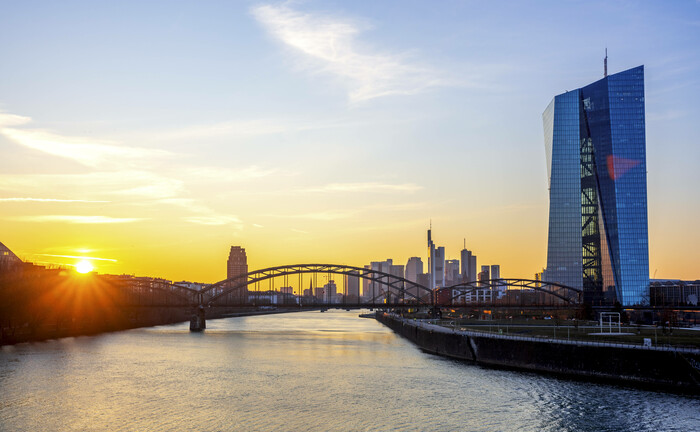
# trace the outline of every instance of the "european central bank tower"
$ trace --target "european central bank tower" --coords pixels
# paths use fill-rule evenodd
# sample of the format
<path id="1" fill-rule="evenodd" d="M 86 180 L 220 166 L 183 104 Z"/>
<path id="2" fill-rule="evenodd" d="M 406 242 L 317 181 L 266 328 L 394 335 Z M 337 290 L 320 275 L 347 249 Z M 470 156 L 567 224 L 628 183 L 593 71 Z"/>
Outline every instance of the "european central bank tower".
<path id="1" fill-rule="evenodd" d="M 543 114 L 550 200 L 547 266 L 543 279 L 582 289 L 587 304 L 611 304 L 616 301 L 625 306 L 648 304 L 649 277 L 644 85 L 644 67 L 640 66 L 604 78 L 584 87 L 555 96 Z"/>

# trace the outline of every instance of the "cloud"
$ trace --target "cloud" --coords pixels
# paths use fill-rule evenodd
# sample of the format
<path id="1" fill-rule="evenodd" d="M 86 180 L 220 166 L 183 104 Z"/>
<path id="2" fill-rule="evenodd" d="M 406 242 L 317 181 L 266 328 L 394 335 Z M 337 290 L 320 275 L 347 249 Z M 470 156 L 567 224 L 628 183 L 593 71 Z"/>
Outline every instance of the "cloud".
<path id="1" fill-rule="evenodd" d="M 29 117 L 12 114 L 8 113 L 0 112 L 0 128 L 11 126 L 16 126 L 29 123 L 31 122 L 31 118 Z"/>
<path id="2" fill-rule="evenodd" d="M 373 182 L 365 182 L 363 183 L 333 183 L 320 187 L 304 189 L 303 192 L 414 192 L 422 189 L 424 187 L 410 183 L 400 184 L 388 184 Z"/>
<path id="3" fill-rule="evenodd" d="M 344 18 L 296 11 L 284 5 L 261 5 L 252 8 L 251 12 L 258 22 L 274 37 L 300 55 L 309 71 L 337 76 L 350 87 L 349 98 L 352 102 L 359 102 L 390 95 L 406 95 L 415 94 L 435 86 L 459 85 L 456 81 L 446 77 L 444 73 L 408 60 L 405 55 L 380 52 L 360 43 L 358 37 L 362 28 L 358 23 Z"/>
<path id="4" fill-rule="evenodd" d="M 279 218 L 304 219 L 318 220 L 323 221 L 331 221 L 350 218 L 359 213 L 355 210 L 349 211 L 332 211 L 324 211 L 301 214 L 268 215 L 267 216 Z"/>
<path id="5" fill-rule="evenodd" d="M 163 150 L 125 146 L 109 141 L 83 137 L 71 137 L 37 129 L 25 128 L 17 128 L 12 126 L 26 126 L 32 122 L 32 118 L 8 113 L 0 113 L 0 133 L 17 144 L 52 155 L 70 159 L 89 167 L 117 167 L 122 168 L 126 166 L 148 165 L 152 163 L 154 158 L 161 158 L 173 156 L 173 154 Z"/>
<path id="6" fill-rule="evenodd" d="M 17 197 L 13 198 L 0 198 L 0 202 L 36 202 L 59 203 L 108 203 L 112 201 L 98 200 L 93 200 L 71 199 L 62 199 L 40 198 L 34 198 Z"/>
<path id="7" fill-rule="evenodd" d="M 172 154 L 161 150 L 115 145 L 117 144 L 80 137 L 69 137 L 38 130 L 27 130 L 4 127 L 0 131 L 5 136 L 16 143 L 32 149 L 56 156 L 74 160 L 82 165 L 93 167 L 113 166 L 119 163 L 133 166 L 146 164 L 151 159 L 155 157 L 161 158 Z"/>
<path id="8" fill-rule="evenodd" d="M 26 174 L 0 175 L 0 190 L 10 193 L 25 195 L 42 195 L 48 190 L 59 190 L 63 193 L 81 196 L 86 200 L 102 201 L 106 197 L 128 197 L 144 199 L 160 199 L 171 198 L 179 194 L 184 186 L 182 181 L 165 177 L 151 172 L 134 170 L 127 170 L 123 171 L 109 171 L 80 174 Z"/>
<path id="9" fill-rule="evenodd" d="M 42 215 L 38 216 L 22 216 L 11 219 L 26 222 L 59 222 L 75 224 L 116 224 L 129 223 L 146 220 L 142 218 L 121 218 L 105 216 L 91 216 L 69 215 Z"/>
<path id="10" fill-rule="evenodd" d="M 234 138 L 253 137 L 285 133 L 344 127 L 357 125 L 357 121 L 337 120 L 332 119 L 324 121 L 317 119 L 307 120 L 299 119 L 286 118 L 267 118 L 232 120 L 213 123 L 187 126 L 181 128 L 134 135 L 138 137 L 145 138 L 150 141 L 186 141 L 225 137 L 226 138 Z"/>
<path id="11" fill-rule="evenodd" d="M 187 222 L 195 224 L 205 225 L 216 226 L 224 225 L 233 223 L 240 224 L 241 220 L 235 216 L 219 215 L 213 215 L 209 216 L 199 216 L 183 217 L 182 219 Z"/>
<path id="12" fill-rule="evenodd" d="M 115 259 L 103 258 L 87 256 L 62 255 L 52 254 L 34 254 L 38 256 L 57 257 L 63 258 L 84 259 L 103 261 L 116 262 L 118 261 Z"/>

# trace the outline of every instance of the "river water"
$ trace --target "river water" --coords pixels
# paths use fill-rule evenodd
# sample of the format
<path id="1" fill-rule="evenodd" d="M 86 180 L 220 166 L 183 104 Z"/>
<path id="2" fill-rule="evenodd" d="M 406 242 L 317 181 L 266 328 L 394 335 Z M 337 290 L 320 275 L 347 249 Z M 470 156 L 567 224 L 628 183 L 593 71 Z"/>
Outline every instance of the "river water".
<path id="1" fill-rule="evenodd" d="M 7 431 L 257 431 L 700 431 L 700 397 L 687 396 L 566 380 L 537 374 L 491 369 L 426 354 L 374 320 L 358 318 L 358 312 L 326 311 L 210 320 L 204 333 L 190 333 L 186 324 L 153 327 L 89 337 L 72 338 L 0 348 L 0 430 Z"/>

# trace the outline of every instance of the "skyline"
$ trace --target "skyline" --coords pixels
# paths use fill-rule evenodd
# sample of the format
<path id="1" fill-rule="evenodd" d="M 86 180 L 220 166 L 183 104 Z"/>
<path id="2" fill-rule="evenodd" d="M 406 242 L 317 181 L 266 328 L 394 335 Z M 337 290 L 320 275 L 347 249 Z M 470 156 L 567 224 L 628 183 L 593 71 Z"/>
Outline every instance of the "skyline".
<path id="1" fill-rule="evenodd" d="M 650 277 L 697 279 L 700 253 L 691 246 L 700 240 L 694 216 L 700 211 L 697 135 L 700 87 L 700 3 L 688 1 L 668 6 L 649 2 L 542 4 L 536 11 L 520 3 L 485 5 L 474 2 L 446 2 L 436 8 L 429 4 L 313 2 L 258 2 L 190 4 L 132 3 L 94 6 L 84 2 L 58 4 L 4 4 L 0 24 L 0 53 L 8 66 L 0 71 L 0 186 L 1 241 L 21 257 L 34 261 L 76 263 L 75 256 L 88 255 L 99 273 L 123 273 L 209 282 L 225 279 L 225 258 L 231 245 L 242 245 L 249 253 L 249 269 L 304 262 L 329 262 L 356 265 L 391 258 L 403 265 L 411 256 L 425 257 L 425 230 L 432 218 L 436 245 L 445 246 L 448 259 L 459 258 L 463 238 L 482 264 L 500 264 L 504 277 L 530 277 L 546 265 L 548 192 L 541 115 L 552 96 L 602 78 L 604 49 L 609 48 L 609 74 L 645 64 L 646 96 Z M 586 19 L 586 37 L 569 27 L 572 14 Z"/>

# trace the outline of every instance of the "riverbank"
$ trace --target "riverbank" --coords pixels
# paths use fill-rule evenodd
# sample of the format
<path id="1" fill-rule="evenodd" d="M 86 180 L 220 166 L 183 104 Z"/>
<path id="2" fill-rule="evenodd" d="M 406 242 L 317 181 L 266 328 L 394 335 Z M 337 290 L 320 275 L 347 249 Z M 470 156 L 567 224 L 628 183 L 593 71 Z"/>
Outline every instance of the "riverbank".
<path id="1" fill-rule="evenodd" d="M 418 320 L 405 319 L 393 314 L 377 313 L 377 320 L 420 347 L 424 351 L 448 357 L 470 361 L 487 366 L 511 368 L 606 382 L 623 383 L 695 393 L 700 392 L 700 348 L 646 347 L 621 343 L 593 342 L 559 339 L 547 339 L 523 336 L 502 335 L 476 331 L 451 329 Z"/>
<path id="2" fill-rule="evenodd" d="M 108 316 L 104 316 L 98 319 L 75 321 L 58 321 L 37 323 L 29 322 L 11 326 L 3 325 L 0 332 L 0 346 L 70 337 L 94 335 L 140 328 L 180 323 L 189 321 L 194 310 L 190 307 L 143 308 L 132 307 L 118 310 Z M 267 310 L 260 310 L 254 307 L 246 308 L 217 307 L 206 309 L 206 320 L 225 318 L 297 312 L 298 308 Z"/>

